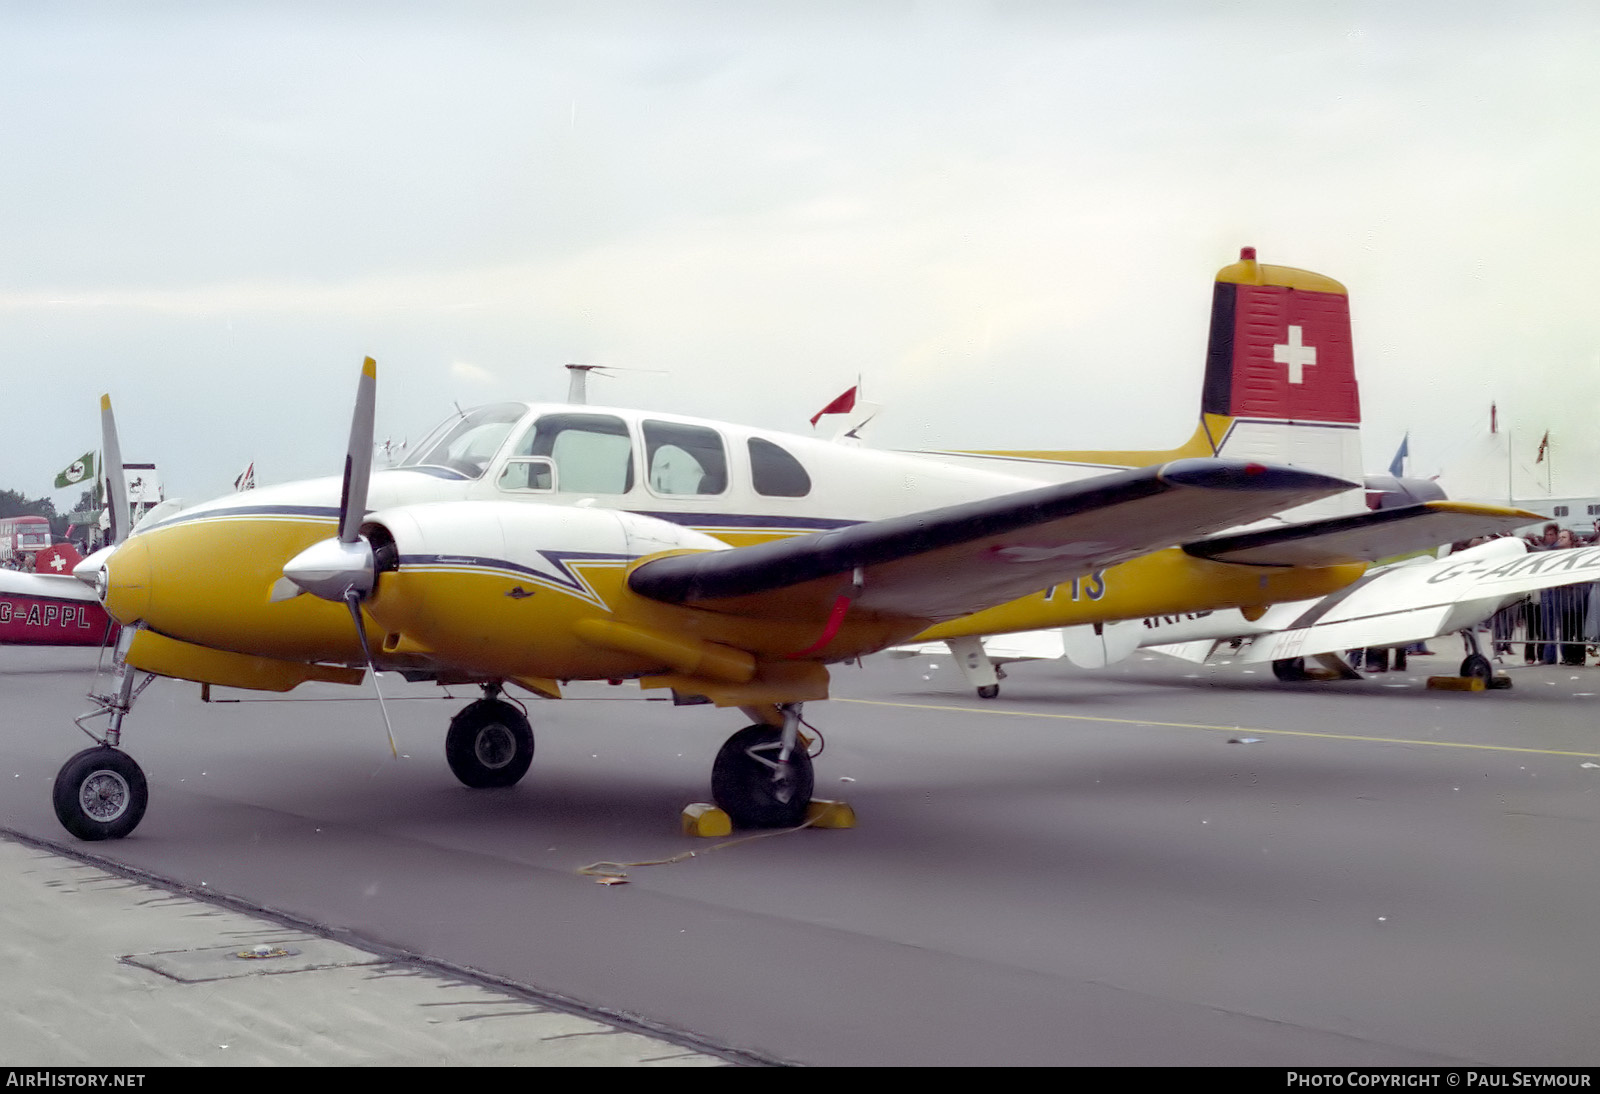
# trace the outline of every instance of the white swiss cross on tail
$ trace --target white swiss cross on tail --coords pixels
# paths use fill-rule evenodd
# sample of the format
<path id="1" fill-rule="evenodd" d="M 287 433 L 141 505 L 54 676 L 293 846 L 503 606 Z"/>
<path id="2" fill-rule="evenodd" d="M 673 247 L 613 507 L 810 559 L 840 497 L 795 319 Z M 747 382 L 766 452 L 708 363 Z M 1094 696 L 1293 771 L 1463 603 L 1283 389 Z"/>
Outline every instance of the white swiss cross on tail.
<path id="1" fill-rule="evenodd" d="M 1303 367 L 1317 364 L 1317 352 L 1315 347 L 1302 344 L 1304 330 L 1298 325 L 1288 325 L 1287 343 L 1280 343 L 1273 346 L 1275 362 L 1288 365 L 1288 382 L 1297 385 L 1303 383 Z"/>

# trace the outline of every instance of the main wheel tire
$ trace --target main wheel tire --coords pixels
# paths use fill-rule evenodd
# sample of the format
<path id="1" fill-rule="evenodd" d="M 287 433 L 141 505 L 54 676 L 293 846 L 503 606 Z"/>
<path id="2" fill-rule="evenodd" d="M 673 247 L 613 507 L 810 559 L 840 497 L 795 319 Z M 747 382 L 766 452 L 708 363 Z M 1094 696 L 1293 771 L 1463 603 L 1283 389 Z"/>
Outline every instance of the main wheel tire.
<path id="1" fill-rule="evenodd" d="M 1470 654 L 1462 661 L 1459 672 L 1462 677 L 1476 677 L 1488 681 L 1493 678 L 1494 672 L 1492 663 L 1484 656 L 1480 654 Z"/>
<path id="2" fill-rule="evenodd" d="M 1278 680 L 1286 682 L 1300 682 L 1312 679 L 1306 669 L 1304 659 L 1299 657 L 1274 660 L 1272 664 L 1273 673 Z"/>
<path id="3" fill-rule="evenodd" d="M 474 788 L 508 787 L 517 783 L 529 770 L 534 752 L 534 740 L 528 720 L 517 708 L 504 701 L 485 699 L 470 704 L 453 718 L 446 739 L 446 759 L 453 773 L 464 785 Z"/>
<path id="4" fill-rule="evenodd" d="M 979 686 L 976 690 L 977 696 L 982 699 L 992 699 L 998 696 L 1000 689 L 998 684 Z"/>
<path id="5" fill-rule="evenodd" d="M 811 758 L 802 746 L 795 749 L 776 780 L 773 768 L 750 755 L 751 751 L 761 752 L 775 762 L 781 747 L 781 730 L 762 724 L 755 724 L 741 730 L 728 739 L 719 751 L 713 765 L 712 780 L 713 799 L 739 828 L 780 828 L 797 826 L 804 821 L 814 788 L 814 776 Z"/>
<path id="6" fill-rule="evenodd" d="M 96 746 L 74 755 L 60 769 L 53 788 L 53 803 L 58 820 L 68 832 L 80 839 L 90 841 L 123 838 L 133 831 L 140 822 L 148 804 L 148 788 L 146 778 L 137 763 L 123 751 L 107 746 Z"/>

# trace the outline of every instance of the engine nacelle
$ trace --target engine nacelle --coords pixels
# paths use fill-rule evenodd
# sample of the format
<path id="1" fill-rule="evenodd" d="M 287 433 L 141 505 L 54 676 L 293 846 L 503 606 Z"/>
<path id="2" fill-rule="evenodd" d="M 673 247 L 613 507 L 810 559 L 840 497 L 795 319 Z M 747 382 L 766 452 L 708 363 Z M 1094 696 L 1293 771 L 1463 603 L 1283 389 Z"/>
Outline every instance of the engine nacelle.
<path id="1" fill-rule="evenodd" d="M 408 506 L 374 514 L 361 529 L 374 548 L 378 582 L 364 608 L 386 631 L 381 650 L 391 659 L 472 671 L 479 675 L 534 676 L 567 679 L 631 675 L 660 669 L 659 661 L 598 647 L 581 639 L 582 622 L 614 617 L 613 606 L 627 594 L 624 584 L 627 567 L 640 557 L 670 550 L 722 550 L 727 545 L 701 533 L 650 517 L 600 508 L 472 501 Z"/>

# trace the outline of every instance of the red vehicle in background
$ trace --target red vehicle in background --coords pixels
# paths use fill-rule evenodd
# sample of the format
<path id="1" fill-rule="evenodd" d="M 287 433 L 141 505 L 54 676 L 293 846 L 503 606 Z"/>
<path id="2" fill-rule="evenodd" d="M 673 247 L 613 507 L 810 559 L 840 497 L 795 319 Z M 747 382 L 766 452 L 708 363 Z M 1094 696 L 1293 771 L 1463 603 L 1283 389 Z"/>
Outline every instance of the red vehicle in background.
<path id="1" fill-rule="evenodd" d="M 13 569 L 32 569 L 32 561 L 36 553 L 51 546 L 52 538 L 48 520 L 40 516 L 29 515 L 4 518 L 0 518 L 0 564 Z"/>

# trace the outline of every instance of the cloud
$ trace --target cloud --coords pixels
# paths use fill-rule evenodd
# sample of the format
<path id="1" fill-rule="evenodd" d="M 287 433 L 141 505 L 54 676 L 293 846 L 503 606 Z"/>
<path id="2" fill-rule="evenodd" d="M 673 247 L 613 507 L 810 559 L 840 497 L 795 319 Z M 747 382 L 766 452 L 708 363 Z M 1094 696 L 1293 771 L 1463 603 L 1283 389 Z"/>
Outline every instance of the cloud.
<path id="1" fill-rule="evenodd" d="M 450 373 L 453 377 L 481 385 L 489 385 L 498 381 L 494 373 L 482 367 L 467 362 L 457 361 L 450 364 Z"/>

